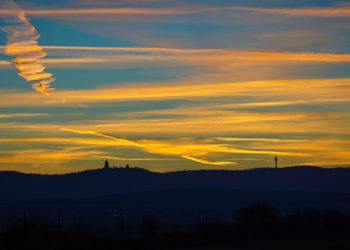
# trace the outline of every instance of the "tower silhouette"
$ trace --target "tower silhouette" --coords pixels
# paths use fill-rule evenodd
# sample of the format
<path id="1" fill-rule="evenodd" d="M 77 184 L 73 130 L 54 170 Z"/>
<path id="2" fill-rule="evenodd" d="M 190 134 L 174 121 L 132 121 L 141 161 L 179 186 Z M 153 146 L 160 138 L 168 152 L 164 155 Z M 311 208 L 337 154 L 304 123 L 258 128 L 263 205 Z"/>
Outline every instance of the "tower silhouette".
<path id="1" fill-rule="evenodd" d="M 277 156 L 275 156 L 275 168 L 277 168 L 277 164 L 278 160 Z"/>
<path id="2" fill-rule="evenodd" d="M 104 169 L 109 169 L 110 168 L 109 165 L 108 160 L 105 161 Z"/>

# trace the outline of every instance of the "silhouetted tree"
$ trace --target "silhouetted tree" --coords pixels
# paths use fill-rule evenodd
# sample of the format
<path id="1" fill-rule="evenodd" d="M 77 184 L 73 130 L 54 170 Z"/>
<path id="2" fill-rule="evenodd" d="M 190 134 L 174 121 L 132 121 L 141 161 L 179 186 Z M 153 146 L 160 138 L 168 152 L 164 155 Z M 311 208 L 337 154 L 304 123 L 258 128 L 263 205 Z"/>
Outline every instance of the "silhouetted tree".
<path id="1" fill-rule="evenodd" d="M 157 217 L 148 215 L 143 217 L 142 225 L 142 229 L 141 233 L 143 237 L 147 238 L 151 238 L 156 236 L 158 235 L 160 231 L 160 227 L 158 218 Z"/>
<path id="2" fill-rule="evenodd" d="M 260 237 L 269 237 L 271 236 L 276 237 L 276 233 L 281 223 L 281 218 L 278 211 L 273 207 L 268 204 L 265 204 L 257 202 L 246 206 L 246 207 L 236 210 L 235 223 L 240 233 L 246 236 L 253 236 L 258 238 Z"/>
<path id="3" fill-rule="evenodd" d="M 313 237 L 316 238 L 322 235 L 329 237 L 330 236 L 337 236 L 348 235 L 350 231 L 350 216 L 336 211 L 324 211 L 317 209 L 312 209 L 302 210 L 298 209 L 296 212 L 288 214 L 285 219 L 285 223 L 289 234 L 297 235 L 302 237 L 307 235 L 307 238 Z"/>
<path id="4" fill-rule="evenodd" d="M 237 210 L 235 220 L 238 225 L 245 225 L 249 226 L 254 225 L 260 225 L 273 224 L 280 221 L 279 212 L 273 207 L 267 204 L 259 203 L 258 202 L 249 205 L 243 208 Z"/>

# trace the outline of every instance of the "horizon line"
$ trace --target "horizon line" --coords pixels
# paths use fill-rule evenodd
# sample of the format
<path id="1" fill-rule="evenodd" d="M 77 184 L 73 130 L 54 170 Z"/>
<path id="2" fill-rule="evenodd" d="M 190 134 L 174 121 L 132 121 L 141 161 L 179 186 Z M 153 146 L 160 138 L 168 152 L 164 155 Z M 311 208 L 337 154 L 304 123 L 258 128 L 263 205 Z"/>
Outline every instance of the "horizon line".
<path id="1" fill-rule="evenodd" d="M 148 172 L 164 174 L 169 173 L 183 172 L 210 171 L 228 171 L 232 172 L 245 171 L 250 171 L 262 169 L 276 169 L 275 166 L 267 167 L 268 166 L 263 167 L 259 167 L 243 169 L 223 169 L 225 168 L 219 169 L 188 169 L 169 171 L 159 171 L 149 170 L 149 169 L 137 166 L 129 166 L 129 169 L 124 166 L 113 166 L 106 169 L 103 166 L 99 168 L 87 169 L 78 171 L 63 173 L 43 173 L 23 172 L 15 170 L 0 170 L 0 174 L 4 172 L 11 172 L 24 174 L 29 175 L 63 175 L 83 173 L 83 172 L 100 170 L 103 171 L 115 170 L 126 169 L 130 170 L 131 169 L 140 169 L 148 171 Z M 323 169 L 350 168 L 350 164 L 346 164 L 328 165 L 323 165 L 325 166 L 319 165 L 320 166 L 304 164 L 300 164 L 298 165 L 279 166 L 277 169 L 293 168 L 300 167 L 307 167 Z M 328 166 L 333 166 L 335 167 L 326 167 Z M 344 165 L 343 167 L 340 165 Z"/>

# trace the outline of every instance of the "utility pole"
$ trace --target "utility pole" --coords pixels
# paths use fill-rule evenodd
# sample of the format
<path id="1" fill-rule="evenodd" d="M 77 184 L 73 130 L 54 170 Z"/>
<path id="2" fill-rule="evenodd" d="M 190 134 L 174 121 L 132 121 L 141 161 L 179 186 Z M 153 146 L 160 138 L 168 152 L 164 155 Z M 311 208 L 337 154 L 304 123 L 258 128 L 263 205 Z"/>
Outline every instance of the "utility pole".
<path id="1" fill-rule="evenodd" d="M 120 212 L 120 223 L 121 237 L 123 240 L 124 236 L 124 218 L 123 220 L 124 214 L 122 209 Z"/>
<path id="2" fill-rule="evenodd" d="M 199 208 L 198 211 L 198 224 L 201 225 L 202 223 L 201 216 L 201 212 Z"/>
<path id="3" fill-rule="evenodd" d="M 120 214 L 114 214 L 113 216 L 117 217 L 121 217 L 119 219 L 120 224 L 119 222 L 120 226 L 120 235 L 122 240 L 124 237 L 124 216 L 126 216 L 123 212 L 123 210 L 120 210 Z"/>
<path id="4" fill-rule="evenodd" d="M 57 221 L 59 230 L 61 230 L 61 213 L 59 210 L 57 213 Z"/>
<path id="5" fill-rule="evenodd" d="M 26 210 L 24 210 L 23 213 L 23 225 L 25 226 L 27 223 L 27 217 Z"/>

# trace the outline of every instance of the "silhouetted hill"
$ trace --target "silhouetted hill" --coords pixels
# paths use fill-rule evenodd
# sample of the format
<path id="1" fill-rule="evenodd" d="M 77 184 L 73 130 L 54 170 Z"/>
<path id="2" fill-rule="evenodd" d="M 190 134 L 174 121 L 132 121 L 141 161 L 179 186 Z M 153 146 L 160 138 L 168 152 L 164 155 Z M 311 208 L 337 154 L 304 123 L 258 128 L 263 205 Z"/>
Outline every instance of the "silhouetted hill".
<path id="1" fill-rule="evenodd" d="M 298 166 L 276 169 L 268 168 L 264 168 L 249 170 L 233 171 L 225 170 L 204 170 L 184 171 L 161 173 L 153 172 L 140 168 L 116 168 L 89 170 L 81 172 L 61 175 L 52 175 L 26 174 L 8 171 L 0 172 L 0 202 L 46 198 L 50 199 L 76 197 L 88 197 L 154 190 L 159 190 L 181 188 L 218 188 L 292 191 L 323 192 L 350 192 L 350 168 L 340 168 L 328 169 L 310 166 Z"/>

